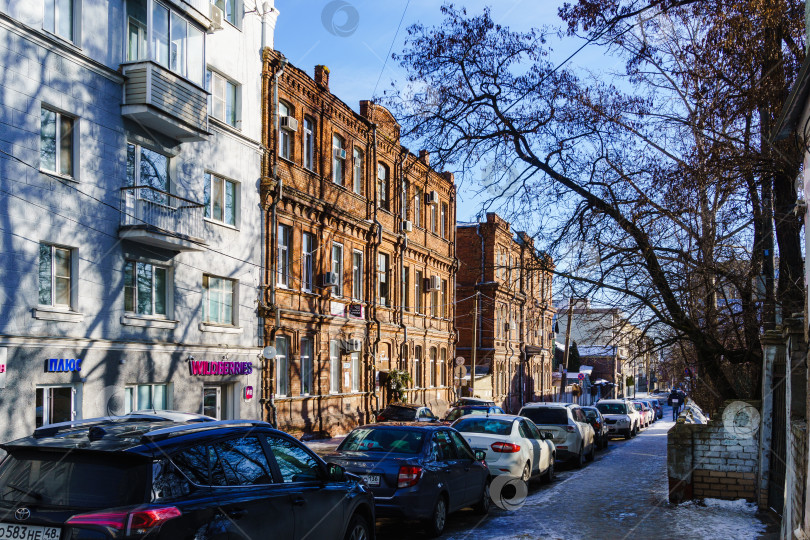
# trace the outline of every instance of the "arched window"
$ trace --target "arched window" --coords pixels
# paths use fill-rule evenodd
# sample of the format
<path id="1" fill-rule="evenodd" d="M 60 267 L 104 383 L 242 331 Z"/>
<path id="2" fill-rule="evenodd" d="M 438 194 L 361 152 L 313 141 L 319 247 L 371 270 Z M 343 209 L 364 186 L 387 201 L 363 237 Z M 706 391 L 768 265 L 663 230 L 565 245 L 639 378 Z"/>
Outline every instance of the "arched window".
<path id="1" fill-rule="evenodd" d="M 430 350 L 429 364 L 428 368 L 429 384 L 430 387 L 436 387 L 436 379 L 437 357 L 437 350 L 435 347 L 431 347 Z"/>
<path id="2" fill-rule="evenodd" d="M 363 191 L 364 177 L 364 154 L 362 150 L 355 147 L 353 151 L 353 164 L 354 168 L 353 175 L 353 192 L 362 196 Z"/>
<path id="3" fill-rule="evenodd" d="M 390 210 L 389 199 L 388 195 L 390 179 L 390 171 L 387 165 L 378 162 L 377 182 L 378 194 L 378 206 L 385 210 Z"/>
<path id="4" fill-rule="evenodd" d="M 287 104 L 283 102 L 279 102 L 279 135 L 279 156 L 285 159 L 292 160 L 293 156 L 293 131 L 284 125 L 283 118 L 292 116 L 292 108 Z"/>
<path id="5" fill-rule="evenodd" d="M 305 117 L 304 122 L 304 167 L 313 171 L 315 170 L 315 121 L 309 117 Z"/>
<path id="6" fill-rule="evenodd" d="M 415 388 L 421 388 L 423 384 L 423 381 L 421 369 L 422 347 L 420 346 L 416 346 L 414 356 L 414 375 L 413 379 Z"/>
<path id="7" fill-rule="evenodd" d="M 343 139 L 337 135 L 333 135 L 333 149 L 332 172 L 332 179 L 335 184 L 343 185 L 345 163 L 346 157 L 345 144 Z"/>

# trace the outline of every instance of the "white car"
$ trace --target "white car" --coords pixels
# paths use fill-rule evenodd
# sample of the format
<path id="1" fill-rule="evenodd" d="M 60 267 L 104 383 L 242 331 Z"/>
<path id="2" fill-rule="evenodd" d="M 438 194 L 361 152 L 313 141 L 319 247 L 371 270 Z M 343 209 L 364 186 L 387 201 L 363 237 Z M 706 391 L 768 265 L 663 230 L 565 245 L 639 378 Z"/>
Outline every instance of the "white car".
<path id="1" fill-rule="evenodd" d="M 486 463 L 492 476 L 505 474 L 521 478 L 527 482 L 534 476 L 543 475 L 543 479 L 550 482 L 553 478 L 556 452 L 554 444 L 544 436 L 532 422 L 520 416 L 501 414 L 469 415 L 456 420 L 452 425 L 467 441 L 474 451 L 483 450 L 486 454 Z"/>
<path id="2" fill-rule="evenodd" d="M 577 467 L 583 467 L 585 460 L 592 461 L 595 455 L 595 434 L 593 428 L 587 421 L 587 417 L 578 405 L 562 403 L 528 403 L 520 410 L 519 415 L 531 419 L 541 432 L 551 435 L 557 451 L 558 460 L 572 460 Z"/>
<path id="3" fill-rule="evenodd" d="M 645 428 L 649 427 L 654 421 L 655 412 L 651 408 L 641 401 L 634 400 L 630 403 L 632 403 L 641 416 L 642 420 L 642 427 Z"/>
<path id="4" fill-rule="evenodd" d="M 602 413 L 608 427 L 609 436 L 614 437 L 623 435 L 625 439 L 629 439 L 637 434 L 640 429 L 641 421 L 641 417 L 631 402 L 619 399 L 612 399 L 610 400 L 600 400 L 596 405 L 597 409 Z"/>

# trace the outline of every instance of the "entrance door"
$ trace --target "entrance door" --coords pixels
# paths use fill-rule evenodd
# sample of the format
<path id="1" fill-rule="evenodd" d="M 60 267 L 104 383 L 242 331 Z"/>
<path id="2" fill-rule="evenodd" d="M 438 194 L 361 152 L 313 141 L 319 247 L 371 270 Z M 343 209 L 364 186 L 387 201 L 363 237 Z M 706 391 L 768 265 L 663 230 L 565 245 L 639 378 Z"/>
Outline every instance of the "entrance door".
<path id="1" fill-rule="evenodd" d="M 222 388 L 219 386 L 205 386 L 203 389 L 203 414 L 217 419 L 218 420 L 222 419 Z"/>

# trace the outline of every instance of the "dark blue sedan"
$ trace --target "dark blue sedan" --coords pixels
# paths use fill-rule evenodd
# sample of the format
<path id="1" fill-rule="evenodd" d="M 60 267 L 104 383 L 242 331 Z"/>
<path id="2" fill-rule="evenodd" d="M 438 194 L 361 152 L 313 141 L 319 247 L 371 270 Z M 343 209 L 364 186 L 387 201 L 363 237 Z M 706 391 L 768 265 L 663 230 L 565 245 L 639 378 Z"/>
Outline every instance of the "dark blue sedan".
<path id="1" fill-rule="evenodd" d="M 489 511 L 488 470 L 483 455 L 476 455 L 461 435 L 454 429 L 447 426 L 403 423 L 366 425 L 353 430 L 332 455 L 326 457 L 329 462 L 341 465 L 349 472 L 361 476 L 374 495 L 376 514 L 381 517 L 392 517 L 423 522 L 429 535 L 438 536 L 444 530 L 448 513 L 466 507 L 473 507 L 476 512 L 483 514 Z"/>

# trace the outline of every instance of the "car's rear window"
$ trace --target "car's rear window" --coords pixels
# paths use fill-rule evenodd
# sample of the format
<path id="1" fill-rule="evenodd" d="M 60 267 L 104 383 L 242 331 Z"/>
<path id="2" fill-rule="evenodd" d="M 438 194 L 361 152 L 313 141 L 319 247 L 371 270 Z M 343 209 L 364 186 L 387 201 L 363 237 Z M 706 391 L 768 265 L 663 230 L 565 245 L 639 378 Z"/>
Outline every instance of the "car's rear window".
<path id="1" fill-rule="evenodd" d="M 410 454 L 419 454 L 422 450 L 425 435 L 422 431 L 412 430 L 395 429 L 380 427 L 373 428 L 359 428 L 352 431 L 344 440 L 336 450 L 341 451 L 382 452 L 390 452 Z"/>
<path id="2" fill-rule="evenodd" d="M 595 406 L 603 414 L 627 414 L 626 404 L 616 403 L 600 403 Z"/>
<path id="3" fill-rule="evenodd" d="M 505 435 L 510 435 L 512 431 L 512 425 L 513 421 L 509 420 L 491 419 L 486 417 L 482 418 L 475 416 L 468 416 L 457 421 L 451 426 L 460 432 L 488 434 Z"/>
<path id="4" fill-rule="evenodd" d="M 597 413 L 595 410 L 591 409 L 583 409 L 583 411 L 588 419 L 596 419 L 597 417 Z"/>
<path id="5" fill-rule="evenodd" d="M 535 408 L 524 408 L 520 414 L 525 417 L 528 418 L 538 425 L 568 425 L 568 419 L 567 410 L 563 408 L 541 407 Z"/>
<path id="6" fill-rule="evenodd" d="M 4 501 L 62 507 L 86 509 L 95 509 L 144 503 L 146 499 L 148 478 L 151 473 L 149 466 L 145 461 L 121 458 L 114 454 L 100 456 L 77 453 L 17 451 L 10 454 L 0 468 L 0 497 Z"/>
<path id="7" fill-rule="evenodd" d="M 382 412 L 382 416 L 390 420 L 407 421 L 415 419 L 417 410 L 414 408 L 394 406 L 389 406 Z"/>
<path id="8" fill-rule="evenodd" d="M 489 412 L 487 407 L 480 407 L 478 408 L 462 408 L 451 410 L 448 414 L 445 420 L 451 422 L 463 416 L 470 415 L 485 415 Z"/>

